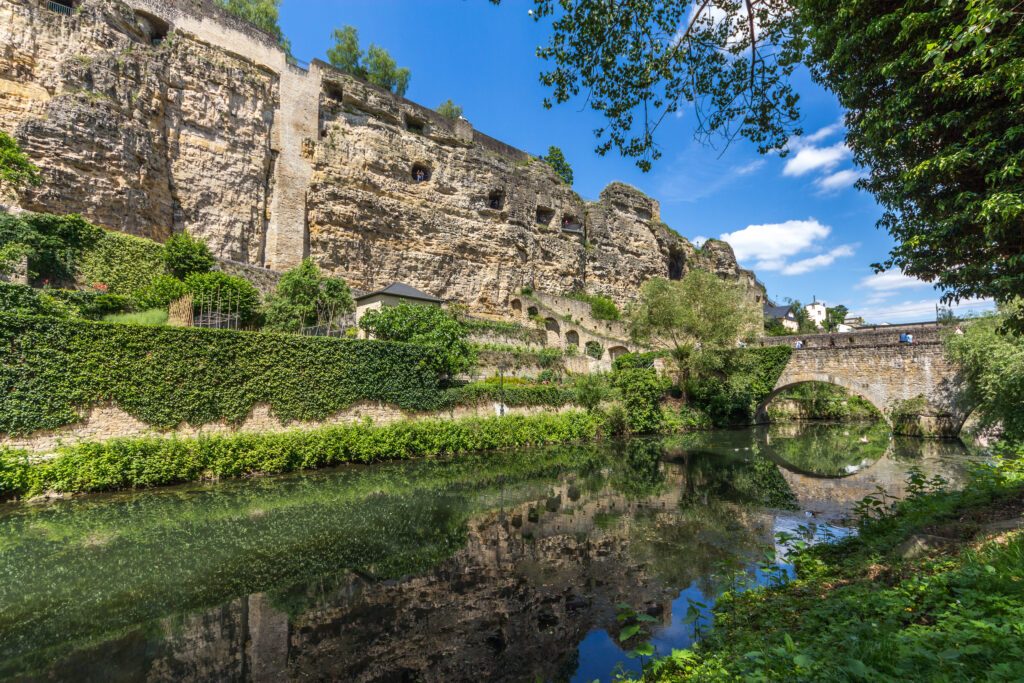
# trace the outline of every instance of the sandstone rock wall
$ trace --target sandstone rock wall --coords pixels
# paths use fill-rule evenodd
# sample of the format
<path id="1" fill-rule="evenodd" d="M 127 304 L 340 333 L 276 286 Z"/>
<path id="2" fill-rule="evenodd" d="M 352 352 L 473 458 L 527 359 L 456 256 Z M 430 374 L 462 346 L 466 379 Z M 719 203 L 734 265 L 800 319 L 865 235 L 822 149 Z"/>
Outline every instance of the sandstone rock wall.
<path id="1" fill-rule="evenodd" d="M 421 106 L 314 62 L 308 69 L 294 66 L 268 35 L 198 0 L 81 0 L 70 17 L 47 10 L 45 0 L 0 0 L 0 128 L 13 132 L 43 172 L 45 183 L 21 198 L 25 209 L 79 213 L 107 227 L 159 239 L 181 230 L 203 237 L 219 257 L 282 271 L 308 255 L 356 288 L 371 290 L 397 280 L 492 315 L 506 315 L 510 299 L 524 286 L 558 295 L 576 287 L 605 294 L 624 304 L 644 281 L 655 276 L 680 277 L 694 267 L 746 283 L 753 301 L 763 300 L 763 290 L 749 271 L 740 270 L 728 245 L 711 241 L 700 251 L 661 222 L 658 202 L 619 182 L 607 186 L 597 202 L 585 202 L 540 160 L 474 130 L 467 120 L 450 121 Z"/>

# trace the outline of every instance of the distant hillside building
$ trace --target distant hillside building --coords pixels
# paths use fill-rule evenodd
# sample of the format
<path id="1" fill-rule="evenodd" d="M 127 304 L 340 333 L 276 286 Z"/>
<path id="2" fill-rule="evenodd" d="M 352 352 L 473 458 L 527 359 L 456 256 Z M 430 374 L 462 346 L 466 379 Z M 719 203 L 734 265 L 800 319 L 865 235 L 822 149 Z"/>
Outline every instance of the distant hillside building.
<path id="1" fill-rule="evenodd" d="M 763 309 L 764 316 L 766 320 L 774 320 L 778 322 L 787 330 L 795 332 L 799 330 L 799 323 L 792 309 L 792 305 L 782 306 L 778 306 L 769 302 L 764 304 Z"/>

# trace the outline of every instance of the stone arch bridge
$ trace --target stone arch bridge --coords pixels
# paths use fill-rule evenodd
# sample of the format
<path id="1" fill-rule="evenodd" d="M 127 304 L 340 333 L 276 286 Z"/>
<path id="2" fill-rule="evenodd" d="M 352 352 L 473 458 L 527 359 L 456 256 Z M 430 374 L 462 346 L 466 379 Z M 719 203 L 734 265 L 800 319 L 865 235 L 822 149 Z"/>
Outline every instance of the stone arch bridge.
<path id="1" fill-rule="evenodd" d="M 794 348 L 792 355 L 770 395 L 763 400 L 757 410 L 757 422 L 768 422 L 767 405 L 783 390 L 807 382 L 822 382 L 839 386 L 865 399 L 878 408 L 898 433 L 922 436 L 956 437 L 971 411 L 962 401 L 962 381 L 956 365 L 945 356 L 938 323 L 876 327 L 847 333 L 821 334 L 766 338 L 759 341 L 760 346 L 786 345 Z M 913 334 L 913 344 L 899 343 L 902 333 Z M 796 348 L 798 340 L 803 342 L 803 348 Z"/>

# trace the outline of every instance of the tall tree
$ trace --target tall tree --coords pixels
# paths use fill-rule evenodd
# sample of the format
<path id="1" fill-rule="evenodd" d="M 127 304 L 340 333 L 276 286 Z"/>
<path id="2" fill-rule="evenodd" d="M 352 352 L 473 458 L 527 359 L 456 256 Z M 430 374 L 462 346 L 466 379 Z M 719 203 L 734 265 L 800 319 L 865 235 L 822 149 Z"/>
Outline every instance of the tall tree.
<path id="1" fill-rule="evenodd" d="M 463 114 L 463 108 L 449 99 L 437 106 L 436 111 L 443 116 L 452 120 L 458 120 Z"/>
<path id="2" fill-rule="evenodd" d="M 629 319 L 631 334 L 635 341 L 669 349 L 684 380 L 687 374 L 698 374 L 706 370 L 721 370 L 724 356 L 722 352 L 736 347 L 738 341 L 749 336 L 762 325 L 759 311 L 745 300 L 743 289 L 738 283 L 727 281 L 705 271 L 693 270 L 678 281 L 654 278 L 643 285 L 638 303 L 630 310 Z"/>
<path id="3" fill-rule="evenodd" d="M 944 301 L 990 296 L 1006 304 L 1024 292 L 1024 34 L 1024 6 L 1017 0 L 915 0 L 897 3 L 862 0 L 797 0 L 798 14 L 807 36 L 809 61 L 816 79 L 834 91 L 847 111 L 847 140 L 856 161 L 871 171 L 861 186 L 871 191 L 886 210 L 879 223 L 898 241 L 885 262 L 876 264 L 876 269 L 899 268 L 908 275 L 935 282 L 945 290 Z M 1006 315 L 1007 326 L 1024 332 L 1024 314 L 1017 307 Z"/>
<path id="4" fill-rule="evenodd" d="M 798 125 L 797 96 L 789 80 L 800 54 L 790 0 L 631 0 L 627 3 L 605 0 L 534 0 L 533 17 L 538 21 L 551 20 L 552 33 L 547 45 L 537 51 L 550 67 L 539 78 L 552 92 L 543 105 L 549 108 L 585 93 L 586 103 L 604 116 L 608 124 L 594 131 L 598 139 L 597 152 L 602 155 L 614 148 L 646 170 L 662 155 L 655 141 L 655 132 L 670 115 L 691 107 L 695 113 L 696 135 L 703 140 L 745 138 L 757 144 L 761 152 L 783 148 L 790 135 L 801 132 Z"/>
<path id="5" fill-rule="evenodd" d="M 286 38 L 279 24 L 279 14 L 280 0 L 215 0 L 218 6 L 274 36 L 283 49 L 291 56 L 291 50 L 290 41 Z"/>
<path id="6" fill-rule="evenodd" d="M 835 307 L 827 307 L 824 325 L 827 331 L 831 332 L 837 329 L 840 324 L 844 323 L 849 311 L 845 305 L 839 305 Z"/>
<path id="7" fill-rule="evenodd" d="M 371 44 L 364 53 L 360 46 L 357 29 L 351 26 L 346 26 L 333 32 L 335 44 L 327 52 L 328 61 L 336 68 L 401 96 L 406 93 L 412 74 L 408 68 L 398 67 L 396 62 L 384 48 Z"/>
<path id="8" fill-rule="evenodd" d="M 572 186 L 574 181 L 574 175 L 571 167 L 560 148 L 556 146 L 550 146 L 548 152 L 547 156 L 542 158 L 567 185 Z"/>

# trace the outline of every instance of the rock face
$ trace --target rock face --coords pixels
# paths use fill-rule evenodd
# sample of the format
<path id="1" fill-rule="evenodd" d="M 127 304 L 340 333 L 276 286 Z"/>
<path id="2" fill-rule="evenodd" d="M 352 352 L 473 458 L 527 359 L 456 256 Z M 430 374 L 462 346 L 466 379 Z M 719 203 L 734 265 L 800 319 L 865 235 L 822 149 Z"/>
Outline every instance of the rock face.
<path id="1" fill-rule="evenodd" d="M 660 221 L 658 202 L 621 183 L 610 184 L 595 203 L 585 202 L 539 160 L 474 130 L 467 120 L 454 121 L 316 62 L 306 69 L 292 65 L 270 37 L 199 0 L 82 0 L 70 16 L 51 11 L 44 0 L 0 0 L 0 126 L 14 133 L 42 171 L 46 183 L 21 198 L 25 209 L 79 213 L 110 228 L 159 239 L 183 230 L 204 238 L 219 257 L 281 271 L 309 255 L 326 269 L 366 291 L 399 280 L 489 314 L 505 313 L 511 296 L 524 286 L 557 294 L 579 287 L 627 302 L 645 280 L 655 276 L 680 277 L 694 267 L 745 283 L 753 301 L 763 300 L 763 289 L 749 271 L 740 270 L 729 246 L 713 241 L 699 251 Z"/>

